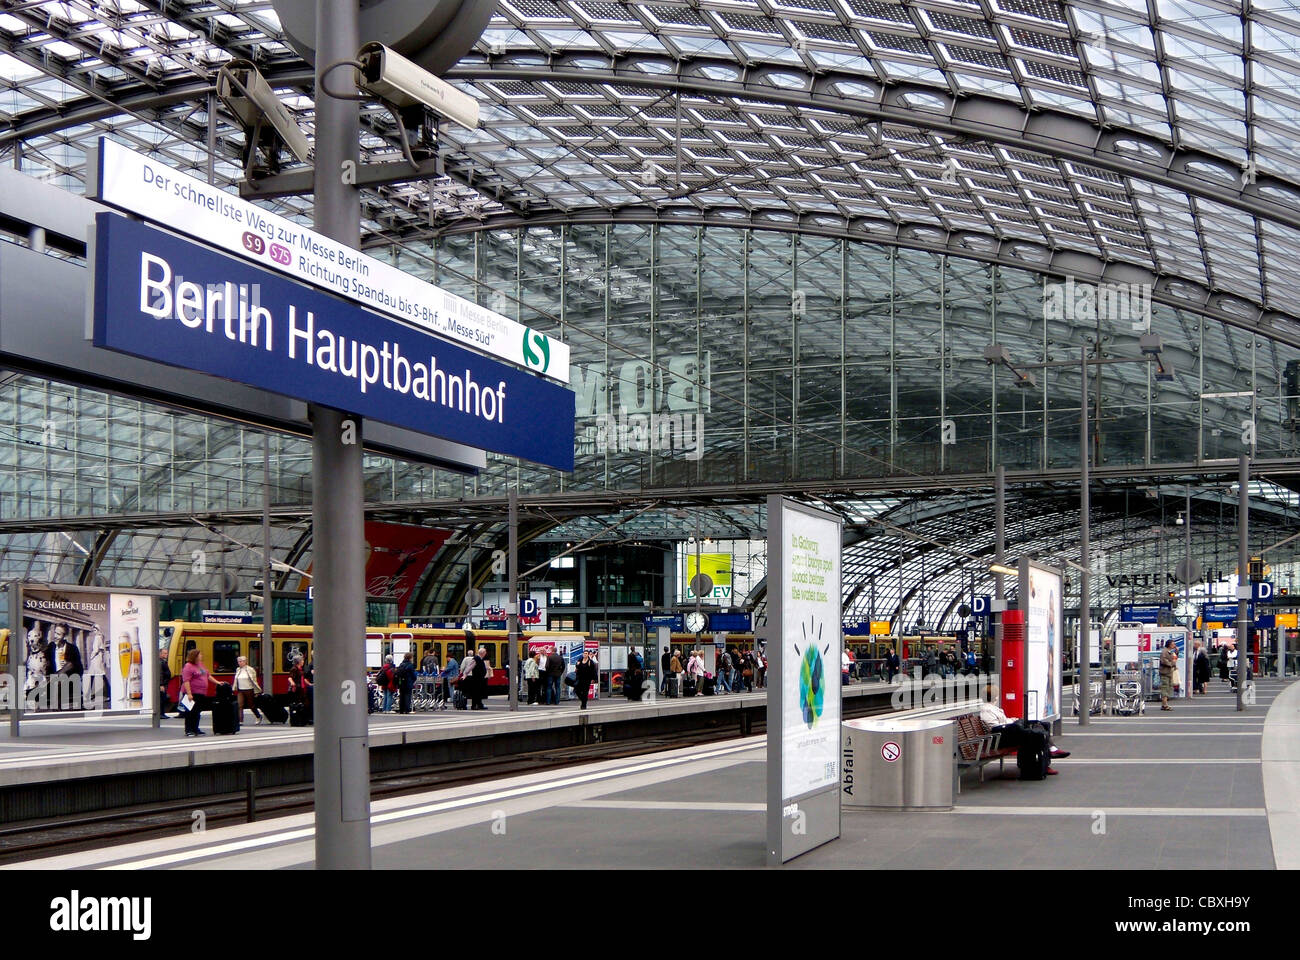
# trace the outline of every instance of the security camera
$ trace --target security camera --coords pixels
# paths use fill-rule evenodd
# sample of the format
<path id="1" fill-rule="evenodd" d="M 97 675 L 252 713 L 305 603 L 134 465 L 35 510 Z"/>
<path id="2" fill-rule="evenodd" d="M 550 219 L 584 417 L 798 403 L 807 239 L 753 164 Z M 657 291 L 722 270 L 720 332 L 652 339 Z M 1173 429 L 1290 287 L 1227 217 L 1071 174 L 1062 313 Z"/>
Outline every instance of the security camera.
<path id="1" fill-rule="evenodd" d="M 1139 348 L 1143 354 L 1154 356 L 1158 356 L 1162 353 L 1163 347 L 1161 338 L 1158 334 L 1152 333 L 1146 333 L 1141 336 L 1139 342 Z"/>
<path id="2" fill-rule="evenodd" d="M 1005 345 L 995 343 L 987 345 L 984 349 L 984 358 L 986 362 L 990 364 L 999 363 L 1011 365 L 1011 359 L 1009 350 Z"/>
<path id="3" fill-rule="evenodd" d="M 246 171 L 251 172 L 254 153 L 259 148 L 263 151 L 270 172 L 279 169 L 279 149 L 282 144 L 301 162 L 308 162 L 310 149 L 308 139 L 287 107 L 282 103 L 266 80 L 251 61 L 236 59 L 228 62 L 218 72 L 216 94 L 244 126 L 247 137 L 245 163 Z"/>
<path id="4" fill-rule="evenodd" d="M 416 107 L 427 107 L 439 116 L 470 129 L 477 128 L 479 121 L 479 106 L 476 100 L 381 43 L 372 41 L 361 46 L 356 58 L 361 64 L 360 87 L 401 111 Z"/>

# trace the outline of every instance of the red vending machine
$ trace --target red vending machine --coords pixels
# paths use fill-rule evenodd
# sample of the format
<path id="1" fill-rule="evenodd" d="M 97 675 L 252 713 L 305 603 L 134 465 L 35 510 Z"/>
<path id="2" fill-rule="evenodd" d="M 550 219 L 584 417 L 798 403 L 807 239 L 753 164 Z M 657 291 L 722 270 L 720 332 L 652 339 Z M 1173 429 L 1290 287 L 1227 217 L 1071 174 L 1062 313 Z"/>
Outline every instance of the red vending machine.
<path id="1" fill-rule="evenodd" d="M 1012 720 L 1025 717 L 1024 701 L 1025 679 L 1025 613 L 1019 610 L 1007 610 L 1002 613 L 1003 636 L 1002 647 L 1002 660 L 999 666 L 1000 673 L 1001 709 Z"/>

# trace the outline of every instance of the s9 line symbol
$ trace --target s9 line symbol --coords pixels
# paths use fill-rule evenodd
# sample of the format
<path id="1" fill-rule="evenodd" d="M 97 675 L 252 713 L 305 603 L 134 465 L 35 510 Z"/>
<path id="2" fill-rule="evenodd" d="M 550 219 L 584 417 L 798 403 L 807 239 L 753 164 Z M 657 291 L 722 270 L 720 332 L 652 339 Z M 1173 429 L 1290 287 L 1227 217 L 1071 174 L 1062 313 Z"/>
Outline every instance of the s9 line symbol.
<path id="1" fill-rule="evenodd" d="M 265 242 L 262 237 L 252 232 L 244 232 L 242 236 L 242 244 L 245 250 L 256 255 L 261 255 L 265 250 Z"/>

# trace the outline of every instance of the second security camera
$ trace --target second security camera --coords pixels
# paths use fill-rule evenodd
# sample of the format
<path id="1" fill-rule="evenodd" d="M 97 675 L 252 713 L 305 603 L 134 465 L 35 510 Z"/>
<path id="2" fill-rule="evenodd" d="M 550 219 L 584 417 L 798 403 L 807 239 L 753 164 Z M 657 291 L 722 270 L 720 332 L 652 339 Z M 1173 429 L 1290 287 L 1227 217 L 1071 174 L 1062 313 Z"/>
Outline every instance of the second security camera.
<path id="1" fill-rule="evenodd" d="M 425 106 L 442 117 L 470 129 L 477 128 L 479 120 L 479 106 L 476 100 L 381 43 L 369 41 L 358 50 L 357 60 L 362 64 L 360 85 L 370 93 L 386 101 L 400 110 L 418 106 Z"/>
<path id="2" fill-rule="evenodd" d="M 252 62 L 238 59 L 227 62 L 220 70 L 217 79 L 217 95 L 238 118 L 247 131 L 259 131 L 260 137 L 272 131 L 300 162 L 307 162 L 309 158 L 309 141 L 290 112 Z M 273 149 L 267 140 L 258 145 L 268 149 Z"/>

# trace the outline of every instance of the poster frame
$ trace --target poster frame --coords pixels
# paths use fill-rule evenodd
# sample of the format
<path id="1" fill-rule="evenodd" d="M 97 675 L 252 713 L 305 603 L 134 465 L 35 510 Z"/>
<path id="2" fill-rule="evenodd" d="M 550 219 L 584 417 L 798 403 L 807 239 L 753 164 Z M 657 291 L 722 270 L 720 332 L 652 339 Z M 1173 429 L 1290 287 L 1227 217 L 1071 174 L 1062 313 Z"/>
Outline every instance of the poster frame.
<path id="1" fill-rule="evenodd" d="M 825 671 L 826 696 L 841 702 L 841 678 L 838 666 L 843 647 L 842 620 L 842 571 L 843 519 L 839 516 L 775 494 L 767 498 L 768 542 L 768 635 L 766 647 L 768 662 L 767 746 L 766 861 L 769 866 L 778 866 L 841 836 L 840 780 L 808 792 L 789 797 L 784 796 L 785 671 L 791 667 L 785 663 L 784 616 L 789 585 L 785 581 L 787 513 L 796 513 L 835 524 L 836 574 L 833 583 L 827 582 L 841 608 L 832 620 L 835 649 L 832 653 L 831 669 Z M 842 761 L 842 731 L 836 730 L 837 760 Z M 794 829 L 802 821 L 802 832 Z"/>
<path id="2" fill-rule="evenodd" d="M 153 729 L 160 729 L 162 701 L 158 695 L 160 672 L 158 639 L 160 618 L 159 602 L 170 595 L 167 591 L 133 587 L 107 587 L 27 581 L 10 581 L 7 586 L 10 613 L 9 660 L 6 666 L 11 683 L 17 683 L 22 668 L 19 644 L 23 642 L 22 631 L 26 593 L 39 591 L 97 595 L 107 598 L 116 595 L 150 597 L 155 601 L 152 605 L 152 619 L 144 635 L 152 637 L 147 656 L 142 648 L 144 682 L 152 693 L 152 709 L 148 711 Z M 73 718 L 97 714 L 105 716 L 145 716 L 145 709 L 71 710 L 47 713 L 25 710 L 25 697 L 19 695 L 13 701 L 10 708 L 0 710 L 9 714 L 9 730 L 12 737 L 20 737 L 22 718 L 29 716 Z"/>
<path id="3" fill-rule="evenodd" d="M 1025 616 L 1025 640 L 1023 680 L 1024 686 L 1021 693 L 1025 719 L 1053 725 L 1054 732 L 1058 732 L 1063 715 L 1061 707 L 1062 703 L 1063 629 L 1065 571 L 1061 568 L 1022 556 L 1019 565 L 1019 602 Z M 1029 599 L 1030 595 L 1029 578 L 1031 570 L 1037 570 L 1057 577 L 1062 585 L 1055 604 L 1056 624 L 1056 648 L 1054 662 L 1049 658 L 1048 666 L 1049 677 L 1054 675 L 1056 691 L 1056 713 L 1043 716 L 1041 709 L 1037 709 L 1038 700 L 1030 698 L 1030 682 Z M 1031 703 L 1036 705 L 1037 717 L 1031 717 Z"/>

